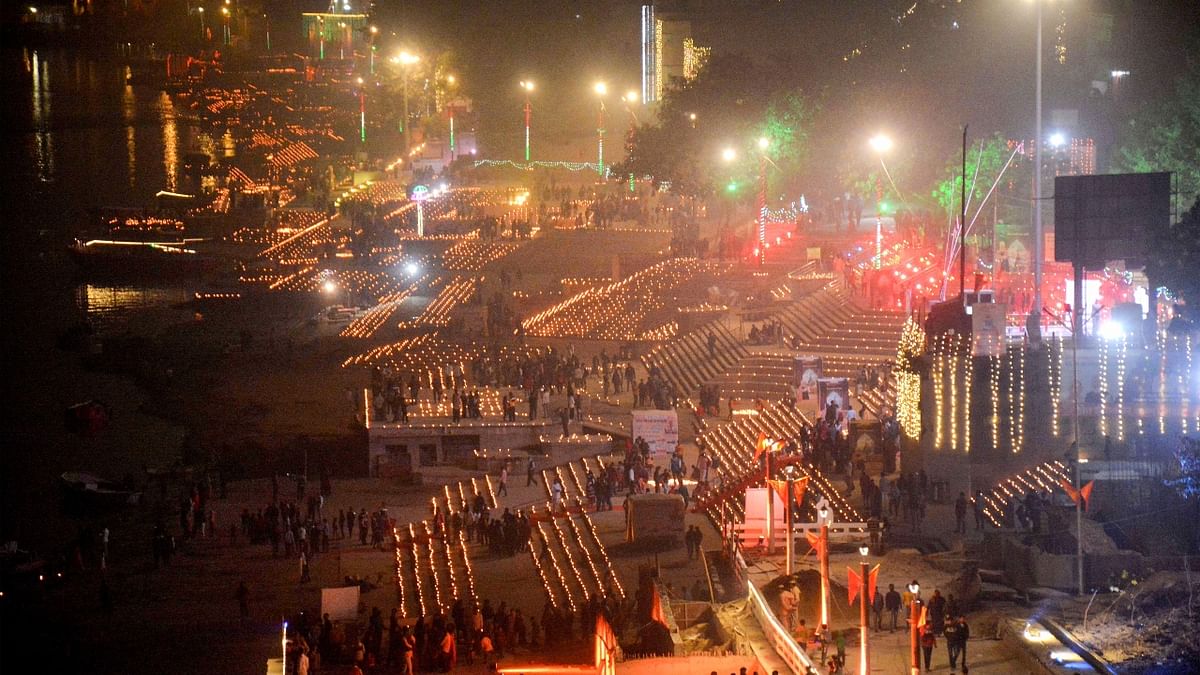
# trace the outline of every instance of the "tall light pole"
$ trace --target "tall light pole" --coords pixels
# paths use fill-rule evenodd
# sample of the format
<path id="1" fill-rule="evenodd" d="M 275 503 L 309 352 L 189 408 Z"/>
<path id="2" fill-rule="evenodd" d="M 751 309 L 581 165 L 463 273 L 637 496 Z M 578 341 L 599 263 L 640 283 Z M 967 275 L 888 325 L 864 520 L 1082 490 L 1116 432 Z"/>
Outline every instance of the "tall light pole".
<path id="1" fill-rule="evenodd" d="M 910 607 L 910 616 L 909 620 L 910 636 L 911 666 L 910 675 L 920 675 L 920 638 L 919 631 L 920 611 L 922 603 L 918 598 L 920 587 L 918 583 L 914 582 L 908 585 L 908 589 L 912 596 Z"/>
<path id="2" fill-rule="evenodd" d="M 869 144 L 878 156 L 881 166 L 894 191 L 898 194 L 897 190 L 884 161 L 884 155 L 891 150 L 894 144 L 891 138 L 881 133 L 874 136 L 869 140 Z M 880 196 L 879 203 L 876 208 L 875 260 L 874 269 L 881 269 L 882 237 L 882 216 L 881 212 L 882 196 Z"/>
<path id="3" fill-rule="evenodd" d="M 1046 0 L 1034 0 L 1036 7 L 1036 82 L 1035 109 L 1035 157 L 1033 198 L 1034 206 L 1034 301 L 1030 325 L 1040 326 L 1042 306 L 1042 289 L 1044 248 L 1044 238 L 1042 218 L 1041 190 L 1042 186 L 1042 97 L 1043 5 Z M 1040 329 L 1038 335 L 1040 339 Z"/>
<path id="4" fill-rule="evenodd" d="M 448 101 L 446 107 L 448 112 L 449 130 L 449 148 L 451 161 L 455 160 L 456 151 L 455 132 L 454 107 L 452 101 Z M 446 76 L 447 88 L 449 89 L 455 86 L 456 82 L 455 76 L 451 74 Z"/>
<path id="5" fill-rule="evenodd" d="M 530 95 L 535 86 L 532 80 L 522 80 L 519 85 L 525 93 L 524 116 L 525 162 L 531 161 L 531 134 L 530 130 L 531 124 L 531 102 Z"/>
<path id="6" fill-rule="evenodd" d="M 598 134 L 598 172 L 602 177 L 604 174 L 603 148 L 604 128 L 604 118 L 605 110 L 604 97 L 607 93 L 607 85 L 603 82 L 597 82 L 594 86 L 594 90 L 599 98 L 599 104 L 597 134 Z"/>
<path id="7" fill-rule="evenodd" d="M 356 81 L 359 91 L 360 115 L 360 142 L 365 143 L 366 139 L 365 118 L 365 92 L 364 79 L 361 77 L 357 77 Z"/>
<path id="8" fill-rule="evenodd" d="M 402 68 L 402 93 L 403 99 L 401 129 L 403 134 L 405 157 L 407 158 L 411 145 L 411 137 L 409 129 L 409 101 L 408 92 L 409 66 L 420 61 L 419 56 L 402 50 L 394 60 Z"/>
<path id="9" fill-rule="evenodd" d="M 767 164 L 769 160 L 766 153 L 770 146 L 770 141 L 765 137 L 759 137 L 757 144 L 760 153 L 759 170 L 759 182 L 757 198 L 758 262 L 760 266 L 765 264 L 767 208 L 766 204 L 767 194 Z"/>
<path id="10" fill-rule="evenodd" d="M 818 516 L 820 527 L 820 540 L 819 560 L 821 580 L 821 626 L 827 626 L 829 622 L 829 594 L 830 590 L 829 573 L 829 559 L 828 554 L 829 538 L 828 520 L 831 512 L 827 506 L 823 505 L 818 509 Z"/>
<path id="11" fill-rule="evenodd" d="M 230 36 L 229 17 L 230 13 L 228 7 L 223 6 L 221 9 L 223 20 L 223 44 L 227 47 L 230 43 Z"/>
<path id="12" fill-rule="evenodd" d="M 201 36 L 203 41 L 206 37 L 206 33 L 205 16 L 204 14 L 205 10 L 203 6 L 196 8 L 200 18 Z"/>
<path id="13" fill-rule="evenodd" d="M 872 602 L 869 563 L 867 559 L 869 552 L 869 547 L 864 545 L 858 548 L 861 556 L 860 565 L 861 576 L 860 603 L 860 658 L 859 671 L 860 675 L 869 675 L 870 671 L 869 644 L 869 607 Z"/>
<path id="14" fill-rule="evenodd" d="M 374 76 L 375 70 L 375 59 L 376 45 L 375 40 L 378 33 L 378 27 L 372 24 L 369 28 L 370 39 L 369 52 L 369 73 Z"/>

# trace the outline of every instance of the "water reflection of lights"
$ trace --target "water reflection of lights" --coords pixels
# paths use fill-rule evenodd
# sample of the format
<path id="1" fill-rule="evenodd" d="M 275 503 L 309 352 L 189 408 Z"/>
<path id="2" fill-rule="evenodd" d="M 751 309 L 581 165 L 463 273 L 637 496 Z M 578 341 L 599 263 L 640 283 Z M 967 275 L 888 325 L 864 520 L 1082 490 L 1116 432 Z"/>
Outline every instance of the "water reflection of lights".
<path id="1" fill-rule="evenodd" d="M 51 112 L 51 102 L 49 94 L 50 84 L 49 70 L 35 49 L 32 53 L 30 67 L 32 78 L 31 96 L 33 124 L 35 129 L 35 150 L 38 179 L 43 182 L 51 181 L 55 172 L 54 161 L 53 135 L 49 128 Z"/>
<path id="2" fill-rule="evenodd" d="M 149 309 L 164 309 L 191 299 L 185 288 L 161 287 L 110 286 L 86 284 L 79 287 L 76 292 L 77 305 L 85 312 L 90 320 L 97 322 L 102 326 L 107 323 L 120 322 L 130 318 L 137 312 Z"/>
<path id="3" fill-rule="evenodd" d="M 173 102 L 167 92 L 160 92 L 157 108 L 162 121 L 163 163 L 166 185 L 168 190 L 175 190 L 177 186 L 178 154 L 178 125 Z"/>
<path id="4" fill-rule="evenodd" d="M 136 102 L 132 85 L 126 83 L 122 93 L 122 118 L 125 125 L 128 182 L 131 188 L 136 185 Z M 125 76 L 128 82 L 130 70 L 127 65 L 125 72 Z"/>

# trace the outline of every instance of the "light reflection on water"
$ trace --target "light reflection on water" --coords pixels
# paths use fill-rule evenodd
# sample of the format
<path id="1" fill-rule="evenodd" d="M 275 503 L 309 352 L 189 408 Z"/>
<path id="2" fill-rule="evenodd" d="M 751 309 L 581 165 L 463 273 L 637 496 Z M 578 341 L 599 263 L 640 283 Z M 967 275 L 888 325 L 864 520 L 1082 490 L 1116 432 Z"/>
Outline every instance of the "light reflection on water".
<path id="1" fill-rule="evenodd" d="M 175 307 L 180 303 L 188 301 L 191 297 L 187 289 L 181 287 L 161 286 L 108 285 L 87 283 L 76 287 L 76 302 L 94 328 L 100 331 L 108 331 L 130 328 L 133 320 L 173 322 L 185 317 L 190 310 Z"/>

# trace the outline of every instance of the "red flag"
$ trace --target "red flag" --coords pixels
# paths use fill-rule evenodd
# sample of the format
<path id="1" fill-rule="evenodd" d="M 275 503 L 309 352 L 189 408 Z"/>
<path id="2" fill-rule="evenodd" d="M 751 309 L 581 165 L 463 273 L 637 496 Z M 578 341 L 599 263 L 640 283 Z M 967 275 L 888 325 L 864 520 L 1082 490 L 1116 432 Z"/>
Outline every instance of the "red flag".
<path id="1" fill-rule="evenodd" d="M 927 607 L 922 603 L 918 624 L 918 628 L 922 628 L 926 625 L 927 621 Z"/>
<path id="2" fill-rule="evenodd" d="M 1078 504 L 1080 495 L 1078 491 L 1072 486 L 1071 482 L 1066 479 L 1061 479 L 1060 483 L 1068 495 L 1071 499 L 1073 503 Z"/>
<path id="3" fill-rule="evenodd" d="M 792 483 L 793 494 L 797 504 L 803 504 L 804 497 L 806 493 L 809 478 L 807 476 Z"/>
<path id="4" fill-rule="evenodd" d="M 873 604 L 876 593 L 877 582 L 880 566 L 877 564 L 869 573 L 869 581 L 868 585 L 869 601 Z"/>
<path id="5" fill-rule="evenodd" d="M 861 590 L 862 580 L 860 576 L 851 568 L 847 566 L 848 576 L 848 591 L 849 597 L 848 604 L 853 605 L 856 597 Z"/>
<path id="6" fill-rule="evenodd" d="M 1090 481 L 1080 489 L 1080 495 L 1083 500 L 1083 510 L 1087 511 L 1090 504 L 1090 496 L 1094 485 L 1094 481 Z"/>
<path id="7" fill-rule="evenodd" d="M 811 531 L 806 531 L 805 533 L 806 539 L 810 546 L 820 555 L 821 551 L 821 538 L 819 534 Z"/>

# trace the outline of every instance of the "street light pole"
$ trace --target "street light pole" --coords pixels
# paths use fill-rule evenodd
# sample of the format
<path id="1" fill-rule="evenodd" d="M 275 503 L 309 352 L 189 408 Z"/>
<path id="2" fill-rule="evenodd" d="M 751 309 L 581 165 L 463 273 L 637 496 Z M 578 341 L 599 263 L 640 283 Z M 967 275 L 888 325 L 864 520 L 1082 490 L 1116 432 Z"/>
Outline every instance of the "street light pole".
<path id="1" fill-rule="evenodd" d="M 1041 196 L 1042 182 L 1042 97 L 1043 5 L 1045 0 L 1035 0 L 1036 8 L 1036 65 L 1035 126 L 1035 156 L 1033 200 L 1034 204 L 1034 287 L 1035 291 L 1032 311 L 1035 318 L 1035 325 L 1040 325 L 1042 306 L 1043 251 L 1044 243 Z"/>
<path id="2" fill-rule="evenodd" d="M 356 81 L 359 86 L 360 120 L 360 142 L 365 144 L 366 139 L 365 118 L 365 87 L 363 78 L 359 77 Z"/>
<path id="3" fill-rule="evenodd" d="M 530 94 L 534 88 L 534 84 L 532 81 L 524 80 L 519 83 L 525 93 L 524 116 L 525 130 L 525 162 L 531 161 L 531 103 Z"/>
<path id="4" fill-rule="evenodd" d="M 769 146 L 769 140 L 765 137 L 758 139 L 758 146 L 760 151 L 759 174 L 759 182 L 757 199 L 758 253 L 758 262 L 761 267 L 765 264 L 767 205 L 767 164 L 769 160 L 766 153 Z"/>
<path id="5" fill-rule="evenodd" d="M 597 126 L 598 142 L 598 172 L 602 177 L 604 174 L 603 147 L 604 130 L 604 118 L 605 110 L 604 97 L 607 92 L 606 83 L 600 82 L 595 85 L 595 91 L 599 97 L 598 128 Z"/>
<path id="6" fill-rule="evenodd" d="M 910 675 L 920 675 L 920 640 L 918 624 L 920 620 L 920 610 L 922 603 L 917 596 L 919 592 L 919 584 L 909 584 L 908 589 L 913 596 L 910 605 L 910 640 L 911 662 Z"/>
<path id="7" fill-rule="evenodd" d="M 830 589 L 829 576 L 829 562 L 828 551 L 829 541 L 828 518 L 830 513 L 828 507 L 823 506 L 817 511 L 820 523 L 820 540 L 819 561 L 821 580 L 821 626 L 827 626 L 829 622 L 829 593 Z"/>
<path id="8" fill-rule="evenodd" d="M 860 595 L 860 648 L 859 671 L 860 675 L 869 675 L 870 671 L 869 642 L 869 606 L 872 600 L 871 595 L 870 572 L 867 557 L 870 549 L 864 545 L 859 550 L 862 557 L 860 563 L 861 584 Z"/>

